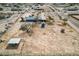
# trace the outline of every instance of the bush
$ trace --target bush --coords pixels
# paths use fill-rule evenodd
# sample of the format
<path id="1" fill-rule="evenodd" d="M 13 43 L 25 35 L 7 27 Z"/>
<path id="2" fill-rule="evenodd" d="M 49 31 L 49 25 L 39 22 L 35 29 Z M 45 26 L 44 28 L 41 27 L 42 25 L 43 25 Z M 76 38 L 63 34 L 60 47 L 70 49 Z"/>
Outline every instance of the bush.
<path id="1" fill-rule="evenodd" d="M 3 11 L 3 8 L 0 8 L 0 11 Z"/>

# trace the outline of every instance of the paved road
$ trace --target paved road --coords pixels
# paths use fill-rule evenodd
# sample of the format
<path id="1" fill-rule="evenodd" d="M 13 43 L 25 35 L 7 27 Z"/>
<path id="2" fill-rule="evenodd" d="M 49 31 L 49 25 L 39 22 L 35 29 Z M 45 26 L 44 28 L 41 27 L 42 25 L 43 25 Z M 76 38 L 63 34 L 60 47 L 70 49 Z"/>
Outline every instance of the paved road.
<path id="1" fill-rule="evenodd" d="M 78 32 L 79 32 L 79 21 L 71 17 L 70 17 L 68 21 L 68 24 Z"/>

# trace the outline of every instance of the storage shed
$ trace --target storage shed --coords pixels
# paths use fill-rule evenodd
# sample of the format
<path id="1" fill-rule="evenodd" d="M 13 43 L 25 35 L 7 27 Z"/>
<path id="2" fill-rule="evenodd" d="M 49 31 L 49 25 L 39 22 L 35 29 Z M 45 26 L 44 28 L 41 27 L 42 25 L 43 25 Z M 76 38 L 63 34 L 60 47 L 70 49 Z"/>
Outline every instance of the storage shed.
<path id="1" fill-rule="evenodd" d="M 13 38 L 9 40 L 8 43 L 9 44 L 19 44 L 21 40 L 20 38 Z"/>
<path id="2" fill-rule="evenodd" d="M 21 39 L 22 38 L 12 38 L 8 41 L 8 45 L 7 48 L 17 48 L 20 43 Z"/>

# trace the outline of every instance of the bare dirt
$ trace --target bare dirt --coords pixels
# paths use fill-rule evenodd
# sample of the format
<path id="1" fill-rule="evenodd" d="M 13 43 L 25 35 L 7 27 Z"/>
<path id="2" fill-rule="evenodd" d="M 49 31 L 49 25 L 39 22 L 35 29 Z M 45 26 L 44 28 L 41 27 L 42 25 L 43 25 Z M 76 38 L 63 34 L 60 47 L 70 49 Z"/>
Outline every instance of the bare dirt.
<path id="1" fill-rule="evenodd" d="M 28 36 L 28 34 L 24 32 L 23 31 L 20 35 L 20 37 L 24 39 L 24 44 L 22 48 L 22 51 L 21 51 L 23 55 L 79 55 L 79 36 L 78 38 L 79 34 L 77 32 L 67 25 L 68 26 L 60 26 L 56 24 L 55 24 L 51 26 L 46 26 L 46 28 L 42 28 L 38 27 L 33 29 L 34 32 L 32 36 Z M 60 31 L 63 27 L 65 29 L 65 33 L 61 33 Z"/>

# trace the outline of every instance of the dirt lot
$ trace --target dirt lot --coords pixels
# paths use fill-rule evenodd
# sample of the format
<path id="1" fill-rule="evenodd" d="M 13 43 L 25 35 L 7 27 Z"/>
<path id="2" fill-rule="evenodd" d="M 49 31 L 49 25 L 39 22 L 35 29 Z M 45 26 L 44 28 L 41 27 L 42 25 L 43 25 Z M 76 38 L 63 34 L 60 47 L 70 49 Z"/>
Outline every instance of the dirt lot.
<path id="1" fill-rule="evenodd" d="M 79 55 L 79 33 L 78 33 L 73 29 L 69 26 L 68 25 L 64 26 L 58 25 L 57 21 L 54 25 L 46 25 L 46 27 L 45 28 L 41 28 L 40 26 L 33 28 L 33 34 L 34 35 L 30 36 L 25 32 L 21 31 L 18 31 L 19 33 L 15 35 L 14 36 L 14 37 L 18 37 L 22 38 L 22 40 L 21 44 L 20 44 L 18 49 L 9 49 L 9 50 L 4 47 L 7 47 L 7 43 L 8 39 L 5 43 L 1 43 L 0 46 L 0 54 L 3 55 Z M 65 33 L 61 33 L 60 31 L 62 28 L 65 29 Z"/>
<path id="2" fill-rule="evenodd" d="M 46 26 L 46 28 L 42 28 L 38 27 L 33 29 L 34 32 L 32 36 L 30 38 L 30 35 L 29 37 L 27 33 L 23 32 L 19 35 L 20 37 L 24 39 L 24 44 L 22 48 L 22 52 L 21 50 L 23 56 L 24 55 L 79 55 L 79 36 L 78 38 L 79 34 L 76 32 L 74 31 L 76 30 L 74 30 L 68 26 L 68 25 L 64 27 L 65 26 L 60 26 L 56 24 L 55 24 L 51 26 Z M 65 33 L 61 33 L 60 31 L 62 27 L 63 28 L 65 29 Z"/>

